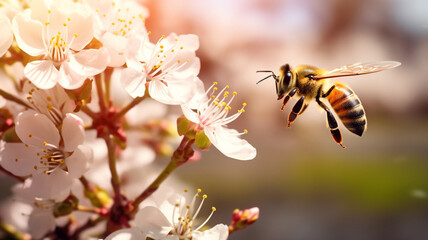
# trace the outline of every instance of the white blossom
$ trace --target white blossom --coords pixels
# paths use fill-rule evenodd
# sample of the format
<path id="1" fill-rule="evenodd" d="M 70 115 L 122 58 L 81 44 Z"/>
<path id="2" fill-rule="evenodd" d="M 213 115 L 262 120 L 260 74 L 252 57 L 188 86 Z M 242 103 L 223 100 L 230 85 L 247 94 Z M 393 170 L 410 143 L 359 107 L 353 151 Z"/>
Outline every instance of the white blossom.
<path id="1" fill-rule="evenodd" d="M 199 129 L 203 130 L 206 135 L 214 146 L 225 155 L 229 157 L 241 160 L 250 160 L 256 157 L 256 149 L 250 144 L 247 141 L 240 138 L 241 135 L 247 133 L 247 129 L 240 133 L 234 129 L 227 128 L 226 125 L 237 119 L 245 110 L 246 102 L 234 115 L 228 115 L 232 108 L 230 105 L 237 93 L 233 91 L 232 96 L 228 101 L 229 93 L 227 90 L 230 86 L 227 86 L 216 95 L 213 94 L 218 90 L 215 82 L 206 92 L 206 94 L 195 95 L 193 99 L 188 103 L 181 105 L 184 114 L 187 119 L 197 124 L 197 130 Z M 211 91 L 212 91 L 209 97 L 206 95 Z"/>
<path id="2" fill-rule="evenodd" d="M 30 55 L 36 57 L 41 57 L 41 59 L 30 62 L 25 67 L 24 72 L 26 77 L 38 87 L 45 89 L 51 88 L 58 82 L 63 88 L 72 89 L 80 87 L 86 78 L 93 76 L 103 71 L 109 62 L 109 58 L 106 51 L 102 49 L 83 49 L 93 38 L 93 19 L 87 6 L 79 3 L 75 3 L 67 0 L 63 1 L 53 1 L 49 3 L 43 0 L 30 1 L 30 8 L 16 15 L 13 21 L 13 29 L 18 46 L 25 52 Z"/>

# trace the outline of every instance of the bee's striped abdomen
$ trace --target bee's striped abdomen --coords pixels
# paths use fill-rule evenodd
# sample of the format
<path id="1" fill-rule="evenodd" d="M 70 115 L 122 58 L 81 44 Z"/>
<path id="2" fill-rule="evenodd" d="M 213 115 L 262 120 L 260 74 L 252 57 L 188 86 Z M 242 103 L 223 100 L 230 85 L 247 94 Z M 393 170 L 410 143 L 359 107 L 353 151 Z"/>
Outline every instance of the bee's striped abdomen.
<path id="1" fill-rule="evenodd" d="M 349 87 L 342 83 L 335 83 L 335 87 L 327 97 L 330 104 L 347 129 L 352 132 L 360 136 L 362 135 L 365 130 L 367 125 L 367 121 L 364 109 L 358 97 Z"/>

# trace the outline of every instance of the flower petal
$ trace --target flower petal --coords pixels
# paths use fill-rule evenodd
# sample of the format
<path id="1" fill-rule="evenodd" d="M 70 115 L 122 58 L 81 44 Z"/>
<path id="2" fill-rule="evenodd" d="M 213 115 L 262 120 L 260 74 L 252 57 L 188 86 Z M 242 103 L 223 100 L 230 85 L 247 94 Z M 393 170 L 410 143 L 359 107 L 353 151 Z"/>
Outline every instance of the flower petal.
<path id="1" fill-rule="evenodd" d="M 78 88 L 82 86 L 87 77 L 76 72 L 72 69 L 70 68 L 68 63 L 64 62 L 61 66 L 59 73 L 60 73 L 60 79 L 59 77 L 58 82 L 63 88 L 68 89 L 74 89 Z"/>
<path id="2" fill-rule="evenodd" d="M 146 238 L 139 228 L 133 227 L 132 228 L 124 229 L 119 230 L 112 233 L 106 238 L 104 239 L 107 240 L 139 240 L 144 239 Z"/>
<path id="3" fill-rule="evenodd" d="M 22 142 L 36 147 L 43 148 L 45 147 L 44 142 L 57 146 L 59 145 L 60 137 L 59 133 L 56 127 L 48 117 L 42 114 L 36 112 L 32 110 L 27 110 L 27 111 L 20 113 L 17 118 L 16 125 L 16 132 L 18 136 Z"/>
<path id="4" fill-rule="evenodd" d="M 72 182 L 72 178 L 69 177 L 68 173 L 60 169 L 57 169 L 50 174 L 40 174 L 33 176 L 31 184 L 27 187 L 30 194 L 37 198 L 50 199 L 59 201 L 63 201 L 69 194 L 71 189 Z"/>
<path id="5" fill-rule="evenodd" d="M 120 81 L 125 89 L 133 98 L 138 97 L 144 96 L 146 88 L 145 86 L 146 82 L 146 75 L 140 71 L 138 71 L 132 68 L 127 68 L 122 71 L 122 72 Z"/>
<path id="6" fill-rule="evenodd" d="M 228 227 L 224 224 L 217 224 L 217 225 L 210 229 L 202 232 L 198 231 L 194 231 L 192 234 L 192 240 L 226 240 L 228 237 Z"/>
<path id="7" fill-rule="evenodd" d="M 226 156 L 240 160 L 250 160 L 256 157 L 256 149 L 250 144 L 247 141 L 240 138 L 240 133 L 233 129 L 230 129 L 219 126 L 214 127 L 211 126 L 203 128 L 205 133 L 215 147 Z"/>
<path id="8" fill-rule="evenodd" d="M 28 54 L 32 56 L 38 56 L 44 54 L 46 51 L 43 41 L 42 35 L 43 31 L 43 25 L 38 21 L 32 20 L 30 17 L 30 11 L 25 11 L 27 12 L 17 14 L 12 22 L 12 28 L 18 45 L 20 49 L 21 49 Z"/>
<path id="9" fill-rule="evenodd" d="M 72 155 L 66 158 L 65 163 L 66 163 L 70 179 L 71 178 L 78 178 L 80 177 L 88 170 L 93 158 L 93 152 L 91 147 L 80 145 L 74 152 Z"/>
<path id="10" fill-rule="evenodd" d="M 63 121 L 63 125 L 61 131 L 64 142 L 64 151 L 68 152 L 72 152 L 76 149 L 78 145 L 82 144 L 85 138 L 85 135 L 83 125 L 83 120 L 81 119 L 77 116 L 71 113 L 67 113 Z"/>
<path id="11" fill-rule="evenodd" d="M 1 158 L 1 166 L 8 171 L 17 176 L 27 176 L 35 172 L 34 165 L 38 158 L 36 154 L 41 151 L 40 148 L 36 148 L 31 146 L 26 147 L 24 143 L 5 143 L 4 147 L 0 154 Z"/>
<path id="12" fill-rule="evenodd" d="M 79 74 L 87 77 L 95 75 L 100 73 L 105 70 L 110 61 L 109 53 L 104 47 L 99 49 L 93 49 L 83 50 L 69 57 L 69 67 L 75 72 Z"/>
<path id="13" fill-rule="evenodd" d="M 55 67 L 52 61 L 48 60 L 37 60 L 29 63 L 25 66 L 24 73 L 27 78 L 37 87 L 43 89 L 48 89 L 54 87 L 57 82 L 58 78 L 60 78 L 60 73 Z"/>
<path id="14" fill-rule="evenodd" d="M 13 34 L 11 26 L 10 21 L 6 16 L 2 15 L 1 17 L 0 15 L 0 29 L 2 29 L 2 33 L 0 36 L 0 57 L 4 55 L 11 45 L 13 41 Z"/>
<path id="15" fill-rule="evenodd" d="M 55 222 L 55 218 L 53 214 L 52 209 L 40 209 L 36 207 L 33 210 L 29 217 L 28 223 L 29 229 L 29 231 L 32 237 L 36 239 L 40 239 L 47 233 L 54 230 L 56 225 Z"/>
<path id="16" fill-rule="evenodd" d="M 152 238 L 157 239 L 161 239 L 167 236 L 172 229 L 171 224 L 161 211 L 157 208 L 152 206 L 148 206 L 143 208 L 136 214 L 135 221 L 136 225 L 140 228 L 143 233 Z"/>

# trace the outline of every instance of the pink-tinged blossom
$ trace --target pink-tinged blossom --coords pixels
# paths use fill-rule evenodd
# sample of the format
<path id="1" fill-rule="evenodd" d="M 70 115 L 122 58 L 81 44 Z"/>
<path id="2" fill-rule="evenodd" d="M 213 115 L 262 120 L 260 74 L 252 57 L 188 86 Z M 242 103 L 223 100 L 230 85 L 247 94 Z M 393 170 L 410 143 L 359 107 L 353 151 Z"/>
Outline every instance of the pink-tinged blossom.
<path id="1" fill-rule="evenodd" d="M 214 83 L 205 93 L 195 95 L 193 99 L 188 103 L 181 105 L 183 113 L 188 120 L 197 124 L 196 130 L 203 130 L 205 134 L 216 148 L 226 156 L 240 160 L 250 160 L 256 157 L 256 149 L 245 140 L 241 139 L 240 136 L 248 132 L 246 130 L 239 132 L 234 129 L 230 129 L 225 126 L 238 118 L 241 114 L 245 112 L 244 107 L 247 105 L 244 102 L 242 108 L 232 115 L 228 115 L 233 109 L 230 105 L 237 93 L 233 91 L 232 97 L 228 96 L 231 94 L 226 90 L 230 87 L 227 86 L 217 94 L 217 83 Z M 207 94 L 211 95 L 208 98 Z"/>
<path id="2" fill-rule="evenodd" d="M 202 190 L 198 189 L 198 191 L 189 202 L 183 195 L 173 194 L 157 206 L 145 206 L 136 214 L 135 221 L 136 227 L 120 230 L 109 235 L 105 240 L 136 239 L 144 239 L 148 237 L 152 239 L 159 240 L 226 240 L 228 236 L 228 227 L 223 224 L 218 224 L 212 228 L 204 231 L 198 231 L 205 226 L 216 209 L 212 206 L 212 212 L 202 223 L 196 224 L 195 221 L 199 215 L 207 195 L 200 195 Z"/>
<path id="3" fill-rule="evenodd" d="M 83 49 L 93 38 L 93 21 L 90 9 L 86 6 L 82 4 L 69 1 L 52 1 L 52 3 L 42 0 L 36 0 L 29 3 L 30 8 L 23 12 L 17 14 L 13 20 L 12 27 L 18 45 L 23 51 L 32 56 L 41 58 L 27 64 L 24 70 L 25 76 L 30 80 L 38 87 L 44 89 L 52 88 L 57 82 L 63 87 L 69 89 L 74 89 L 80 87 L 83 83 L 85 79 L 101 72 L 105 69 L 109 62 L 109 58 L 107 52 L 103 49 Z"/>
<path id="4" fill-rule="evenodd" d="M 88 169 L 93 157 L 92 149 L 83 145 L 85 137 L 82 120 L 74 114 L 68 113 L 63 120 L 60 131 L 56 126 L 47 116 L 36 112 L 32 110 L 28 110 L 18 115 L 16 121 L 16 133 L 22 143 L 6 142 L 1 153 L 1 166 L 16 176 L 30 177 L 27 181 L 26 189 L 32 193 L 34 197 L 46 199 L 58 199 L 62 198 L 68 194 L 70 190 L 72 179 L 79 178 Z"/>
<path id="5" fill-rule="evenodd" d="M 123 70 L 121 80 L 122 84 L 128 93 L 134 98 L 144 96 L 147 88 L 149 93 L 152 98 L 162 103 L 175 105 L 184 103 L 190 100 L 202 83 L 197 76 L 200 69 L 200 59 L 196 57 L 195 52 L 199 46 L 199 41 L 196 35 L 182 35 L 178 36 L 173 33 L 167 37 L 163 37 L 155 44 L 144 42 L 138 53 L 138 61 L 134 63 L 130 62 L 127 68 Z"/>
<path id="6" fill-rule="evenodd" d="M 0 57 L 2 57 L 7 51 L 11 45 L 13 41 L 13 34 L 11 26 L 10 21 L 6 16 L 0 15 L 0 29 L 2 29 L 2 34 L 0 34 Z"/>
<path id="7" fill-rule="evenodd" d="M 95 36 L 103 45 L 103 47 L 107 49 L 111 60 L 109 66 L 114 67 L 122 66 L 126 62 L 130 60 L 135 61 L 137 53 L 142 41 L 147 37 L 147 32 L 145 26 L 145 20 L 148 16 L 148 10 L 134 1 L 93 0 L 85 0 L 95 12 L 94 14 L 95 18 L 94 32 Z"/>

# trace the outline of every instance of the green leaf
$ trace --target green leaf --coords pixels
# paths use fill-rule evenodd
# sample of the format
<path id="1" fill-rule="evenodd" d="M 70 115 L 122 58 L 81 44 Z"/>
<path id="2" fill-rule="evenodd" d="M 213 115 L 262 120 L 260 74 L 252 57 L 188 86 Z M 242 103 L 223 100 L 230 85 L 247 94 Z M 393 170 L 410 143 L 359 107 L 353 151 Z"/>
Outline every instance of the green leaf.
<path id="1" fill-rule="evenodd" d="M 209 139 L 205 134 L 203 130 L 199 130 L 201 131 L 196 132 L 195 141 L 195 146 L 200 149 L 203 150 L 208 150 L 211 144 L 210 140 Z"/>
<path id="2" fill-rule="evenodd" d="M 88 190 L 90 189 L 85 189 L 84 191 L 84 195 L 90 200 L 92 205 L 98 208 L 101 208 L 111 203 L 111 200 L 108 193 L 105 190 L 98 186 L 95 186 L 94 189 Z"/>

